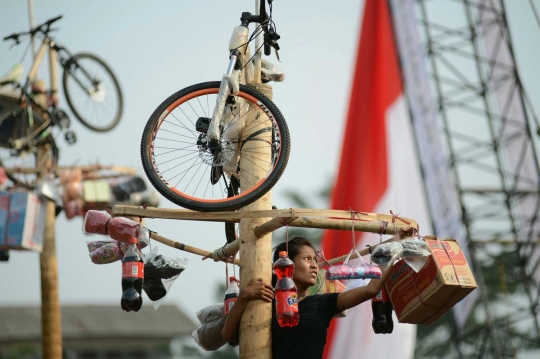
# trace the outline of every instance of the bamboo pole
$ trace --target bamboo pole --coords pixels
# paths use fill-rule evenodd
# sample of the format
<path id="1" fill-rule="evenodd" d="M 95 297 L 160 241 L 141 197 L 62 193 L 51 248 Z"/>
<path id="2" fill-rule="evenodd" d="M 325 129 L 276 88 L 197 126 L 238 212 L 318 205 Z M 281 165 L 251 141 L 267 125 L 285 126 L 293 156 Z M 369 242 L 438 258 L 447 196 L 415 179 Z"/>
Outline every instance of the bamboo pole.
<path id="1" fill-rule="evenodd" d="M 403 225 L 395 225 L 391 224 L 381 231 L 382 228 L 379 222 L 363 222 L 339 219 L 314 218 L 303 217 L 299 218 L 294 218 L 284 221 L 280 218 L 275 218 L 255 228 L 254 231 L 255 236 L 260 237 L 286 225 L 293 227 L 316 228 L 323 229 L 350 230 L 353 223 L 355 232 L 356 231 L 385 234 L 393 234 L 400 230 L 406 230 L 412 227 Z"/>
<path id="2" fill-rule="evenodd" d="M 262 278 L 264 282 L 270 283 L 272 270 L 271 255 L 272 238 L 270 233 L 258 238 L 254 235 L 253 229 L 269 220 L 264 218 L 245 218 L 240 220 L 240 236 L 242 240 L 240 244 L 240 258 L 241 264 L 240 273 L 241 287 L 246 286 L 249 281 L 254 278 Z M 248 303 L 243 313 L 240 324 L 240 358 L 250 358 L 271 359 L 272 355 L 271 346 L 271 328 L 272 312 L 271 303 L 267 303 L 261 300 L 253 300 Z M 254 174 L 241 176 L 240 185 L 243 192 L 266 175 L 266 170 L 252 161 L 241 161 L 241 171 L 247 174 Z M 250 123 L 248 131 L 243 131 L 242 135 L 243 139 L 247 138 L 250 134 L 268 126 L 268 117 L 257 107 L 255 112 L 250 109 L 246 123 Z M 265 147 L 266 151 L 260 149 L 260 141 L 246 141 L 242 151 L 252 151 L 255 157 L 259 157 L 267 162 L 271 155 L 269 147 Z M 259 200 L 243 208 L 242 212 L 271 209 L 271 190 Z M 269 98 L 273 98 L 270 85 L 256 84 L 255 88 Z M 259 139 L 271 142 L 271 131 L 258 136 Z M 256 126 L 250 124 L 255 119 Z M 253 151 L 254 146 L 258 149 Z"/>
<path id="3" fill-rule="evenodd" d="M 203 260 L 211 256 L 212 252 L 207 251 L 191 246 L 178 242 L 172 240 L 168 238 L 161 236 L 154 232 L 151 232 L 150 237 L 158 242 L 168 246 L 174 248 L 194 254 L 199 255 L 204 257 Z M 233 264 L 240 265 L 240 261 L 237 259 L 235 259 Z M 218 261 L 222 259 L 220 258 L 215 260 Z"/>
<path id="4" fill-rule="evenodd" d="M 58 279 L 58 267 L 56 254 L 55 233 L 55 202 L 46 198 L 46 221 L 43 248 L 40 258 L 41 296 L 42 352 L 43 358 L 48 359 L 62 359 L 62 342 L 61 315 L 59 302 Z M 38 163 L 50 163 L 49 152 L 44 147 L 39 147 L 37 155 Z"/>
<path id="5" fill-rule="evenodd" d="M 90 172 L 104 170 L 119 172 L 123 173 L 127 175 L 135 175 L 136 171 L 134 168 L 125 166 L 107 165 L 83 165 L 79 166 L 62 166 L 50 167 L 48 172 L 52 173 L 56 173 L 58 171 L 74 169 L 79 169 L 84 172 Z M 25 173 L 29 174 L 42 172 L 44 168 L 38 167 L 31 168 L 15 167 L 5 167 L 4 170 L 10 173 Z"/>
<path id="6" fill-rule="evenodd" d="M 262 210 L 252 210 L 217 212 L 200 212 L 188 210 L 155 208 L 149 207 L 145 209 L 138 206 L 117 205 L 112 208 L 113 216 L 133 216 L 147 218 L 211 221 L 237 223 L 242 219 L 247 218 L 267 218 L 267 217 L 287 219 L 301 217 L 309 217 L 351 220 L 351 212 L 343 210 L 309 209 L 294 208 Z M 418 223 L 412 219 L 384 214 L 360 212 L 353 212 L 353 217 L 355 221 L 384 222 L 388 228 L 393 226 L 392 220 L 397 225 L 406 225 L 418 229 Z"/>

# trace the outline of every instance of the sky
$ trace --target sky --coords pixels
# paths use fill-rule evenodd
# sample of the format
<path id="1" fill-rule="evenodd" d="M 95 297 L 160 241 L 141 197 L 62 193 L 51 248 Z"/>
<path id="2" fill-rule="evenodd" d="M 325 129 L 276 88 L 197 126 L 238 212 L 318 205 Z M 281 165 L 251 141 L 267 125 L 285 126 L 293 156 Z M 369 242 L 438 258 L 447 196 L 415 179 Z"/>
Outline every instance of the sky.
<path id="1" fill-rule="evenodd" d="M 102 134 L 89 131 L 72 118 L 73 130 L 77 133 L 78 141 L 73 147 L 59 139 L 60 165 L 96 163 L 132 166 L 143 176 L 139 150 L 142 131 L 150 115 L 160 103 L 173 93 L 195 83 L 220 79 L 228 64 L 228 43 L 233 27 L 238 25 L 241 11 L 254 11 L 254 1 L 186 0 L 137 1 L 117 0 L 72 1 L 52 0 L 34 0 L 34 15 L 36 24 L 61 14 L 65 17 L 56 24 L 59 31 L 51 36 L 73 53 L 90 52 L 104 59 L 112 68 L 120 82 L 124 95 L 124 113 L 120 124 L 112 131 Z M 280 35 L 280 66 L 287 75 L 283 83 L 273 84 L 274 101 L 284 115 L 291 133 L 291 153 L 287 169 L 273 190 L 273 204 L 281 209 L 294 205 L 284 192 L 292 189 L 314 201 L 314 208 L 324 208 L 328 205 L 317 200 L 315 193 L 332 184 L 338 166 L 356 51 L 363 1 L 279 1 L 274 1 L 273 17 Z M 101 239 L 82 234 L 82 218 L 67 221 L 62 213 L 56 223 L 60 304 L 119 304 L 121 267 L 120 262 L 104 265 L 94 265 L 89 259 L 85 241 Z M 159 245 L 159 254 L 188 259 L 187 267 L 168 293 L 165 303 L 179 305 L 194 322 L 196 311 L 215 302 L 216 284 L 225 282 L 225 264 L 202 260 L 197 256 Z M 540 96 L 540 83 L 536 65 L 540 54 L 539 31 L 527 1 L 507 1 L 508 15 L 518 63 L 523 81 L 534 103 Z M 0 305 L 40 305 L 39 257 L 37 253 L 12 251 L 9 263 L 0 263 Z M 183 243 L 211 251 L 225 244 L 224 224 L 167 220 L 147 220 L 147 226 L 161 235 Z M 29 29 L 27 2 L 0 0 L 0 33 L 1 37 Z M 0 74 L 6 72 L 19 61 L 24 51 L 24 45 L 11 49 L 8 43 L 0 41 Z M 160 207 L 179 208 L 162 197 Z M 415 218 L 405 208 L 396 210 L 404 217 Z M 67 104 L 62 97 L 60 107 L 69 111 Z M 43 78 L 47 74 L 44 62 L 40 73 Z M 26 69 L 31 56 L 26 55 Z M 268 60 L 278 63 L 273 55 Z"/>

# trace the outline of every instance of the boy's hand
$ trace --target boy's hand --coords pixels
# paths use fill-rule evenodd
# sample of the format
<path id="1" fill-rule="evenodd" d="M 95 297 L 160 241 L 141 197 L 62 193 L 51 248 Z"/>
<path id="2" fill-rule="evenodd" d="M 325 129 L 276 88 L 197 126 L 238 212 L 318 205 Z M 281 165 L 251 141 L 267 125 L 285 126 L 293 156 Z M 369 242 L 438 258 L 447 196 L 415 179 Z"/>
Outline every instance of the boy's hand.
<path id="1" fill-rule="evenodd" d="M 246 286 L 240 290 L 239 299 L 248 300 L 246 301 L 257 299 L 263 300 L 267 302 L 271 302 L 274 296 L 274 292 L 272 287 L 264 282 L 261 278 L 255 278 L 250 280 Z"/>

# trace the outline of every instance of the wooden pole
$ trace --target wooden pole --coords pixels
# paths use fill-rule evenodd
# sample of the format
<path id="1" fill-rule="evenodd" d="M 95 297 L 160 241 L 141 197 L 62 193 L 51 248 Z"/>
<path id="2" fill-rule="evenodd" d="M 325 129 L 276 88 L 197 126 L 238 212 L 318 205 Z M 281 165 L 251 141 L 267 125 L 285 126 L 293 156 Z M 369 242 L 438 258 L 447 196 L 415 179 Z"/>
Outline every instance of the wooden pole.
<path id="1" fill-rule="evenodd" d="M 150 237 L 158 242 L 171 247 L 194 254 L 199 255 L 205 257 L 202 259 L 211 258 L 212 256 L 212 252 L 207 251 L 175 241 L 159 235 L 157 233 L 151 232 Z M 240 263 L 239 259 L 235 259 L 233 264 L 239 265 Z M 222 260 L 219 257 L 216 261 Z"/>
<path id="2" fill-rule="evenodd" d="M 405 225 L 397 225 L 391 224 L 387 226 L 381 232 L 381 227 L 379 222 L 366 222 L 338 219 L 316 218 L 301 217 L 282 220 L 279 218 L 274 218 L 263 224 L 254 228 L 254 233 L 256 237 L 261 237 L 269 233 L 286 225 L 286 224 L 291 227 L 298 227 L 341 230 L 351 230 L 351 227 L 354 223 L 354 230 L 356 231 L 386 234 L 394 234 L 399 230 L 406 230 L 412 227 Z"/>
<path id="3" fill-rule="evenodd" d="M 351 212 L 342 210 L 312 209 L 293 208 L 262 210 L 244 210 L 240 212 L 231 211 L 217 212 L 201 212 L 179 209 L 151 208 L 153 207 L 142 208 L 138 206 L 115 205 L 112 210 L 113 216 L 131 216 L 147 218 L 211 221 L 238 223 L 241 219 L 248 218 L 275 218 L 280 217 L 285 221 L 291 218 L 306 217 L 319 217 L 331 219 L 340 219 L 350 221 L 351 216 Z M 374 213 L 358 212 L 353 213 L 355 222 L 361 221 L 366 222 L 383 222 L 376 225 L 382 225 L 388 228 L 394 226 L 393 219 L 396 225 L 406 225 L 418 229 L 418 223 L 412 219 L 401 217 L 394 217 L 391 215 Z M 340 229 L 350 229 L 350 225 L 349 227 Z M 330 227 L 333 230 L 338 228 Z"/>
<path id="4" fill-rule="evenodd" d="M 55 202 L 46 198 L 46 221 L 43 248 L 40 258 L 41 292 L 41 298 L 42 350 L 43 359 L 62 359 L 62 340 L 61 317 L 59 301 L 58 280 L 58 267 L 56 254 L 55 235 Z M 50 163 L 49 153 L 51 152 L 45 148 L 39 146 L 37 156 L 38 163 Z"/>
<path id="5" fill-rule="evenodd" d="M 241 287 L 245 286 L 252 278 L 261 278 L 267 283 L 271 283 L 271 275 L 272 271 L 271 254 L 272 239 L 271 232 L 257 239 L 254 233 L 254 228 L 266 222 L 270 218 L 247 218 L 240 220 L 240 236 L 243 240 L 240 244 L 240 258 L 241 264 L 240 273 Z M 271 346 L 271 328 L 272 312 L 271 303 L 267 303 L 260 300 L 253 300 L 248 303 L 243 313 L 240 325 L 240 358 L 248 358 L 271 359 L 272 355 Z M 242 176 L 240 183 L 242 191 L 254 184 L 249 182 L 257 181 L 264 177 L 266 170 L 253 163 L 258 161 L 244 161 L 240 158 L 242 170 L 255 176 Z M 257 115 L 256 126 L 249 124 L 249 131 L 242 132 L 242 137 L 246 138 L 252 133 L 268 126 L 268 118 L 258 107 L 256 111 L 250 110 L 246 123 L 250 123 Z M 259 200 L 243 208 L 242 211 L 265 210 L 271 210 L 271 190 Z M 244 146 L 243 151 L 251 151 L 267 162 L 271 155 L 269 146 L 266 154 L 261 151 L 260 141 L 247 141 Z M 258 83 L 255 88 L 269 98 L 272 98 L 272 90 L 270 86 Z M 271 143 L 271 132 L 266 132 L 267 138 L 260 138 Z M 252 147 L 258 147 L 254 151 Z"/>

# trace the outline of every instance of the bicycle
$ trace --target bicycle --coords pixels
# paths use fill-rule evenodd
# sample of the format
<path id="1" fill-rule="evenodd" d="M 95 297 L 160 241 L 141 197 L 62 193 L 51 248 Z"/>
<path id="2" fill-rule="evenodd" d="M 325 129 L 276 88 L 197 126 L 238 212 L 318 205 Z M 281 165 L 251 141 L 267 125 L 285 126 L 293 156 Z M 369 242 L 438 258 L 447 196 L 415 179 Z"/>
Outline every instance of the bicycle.
<path id="1" fill-rule="evenodd" d="M 153 112 L 145 127 L 141 143 L 141 155 L 144 170 L 154 187 L 165 197 L 177 205 L 197 211 L 217 211 L 236 210 L 257 200 L 272 188 L 285 170 L 290 151 L 290 137 L 285 119 L 275 104 L 263 94 L 247 85 L 254 83 L 253 59 L 249 45 L 259 34 L 264 33 L 264 44 L 255 50 L 255 54 L 264 46 L 265 55 L 269 55 L 272 48 L 279 50 L 277 33 L 272 18 L 272 0 L 268 0 L 270 12 L 266 14 L 265 1 L 261 0 L 259 16 L 246 12 L 242 13 L 240 26 L 234 28 L 229 45 L 230 54 L 228 68 L 221 81 L 200 83 L 183 89 L 170 96 Z M 283 75 L 263 59 L 263 70 L 267 80 L 282 80 Z M 256 166 L 266 173 L 260 178 L 248 168 Z M 249 23 L 258 23 L 257 28 L 250 37 L 248 27 Z"/>
<path id="2" fill-rule="evenodd" d="M 59 16 L 48 20 L 27 32 L 15 33 L 4 37 L 4 41 L 15 41 L 12 47 L 19 45 L 22 37 L 41 37 L 41 45 L 35 57 L 24 84 L 18 83 L 23 71 L 22 65 L 16 65 L 12 73 L 0 81 L 0 86 L 10 85 L 20 91 L 20 97 L 13 103 L 13 99 L 2 99 L 12 102 L 7 109 L 0 113 L 0 151 L 9 151 L 8 155 L 0 156 L 0 166 L 7 168 L 32 168 L 42 169 L 45 164 L 38 162 L 40 158 L 50 157 L 50 165 L 55 166 L 59 156 L 52 129 L 58 127 L 62 132 L 67 143 L 73 145 L 76 141 L 76 134 L 70 130 L 70 120 L 66 112 L 58 108 L 58 63 L 63 67 L 62 85 L 68 105 L 75 116 L 83 125 L 94 131 L 105 132 L 114 128 L 120 120 L 123 110 L 123 98 L 119 83 L 112 71 L 106 63 L 95 55 L 87 53 L 80 53 L 73 55 L 50 37 L 49 33 L 56 30 L 50 26 L 63 17 Z M 35 188 L 39 175 L 26 173 L 6 172 L 11 181 L 30 189 Z M 47 90 L 36 81 L 37 72 L 47 49 L 49 56 L 50 89 Z"/>

